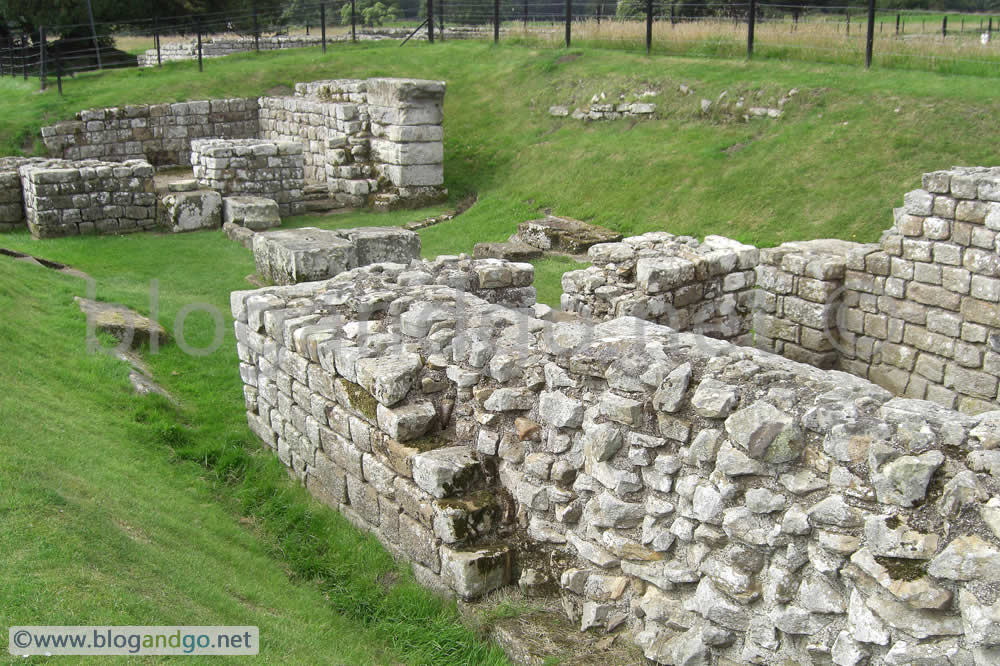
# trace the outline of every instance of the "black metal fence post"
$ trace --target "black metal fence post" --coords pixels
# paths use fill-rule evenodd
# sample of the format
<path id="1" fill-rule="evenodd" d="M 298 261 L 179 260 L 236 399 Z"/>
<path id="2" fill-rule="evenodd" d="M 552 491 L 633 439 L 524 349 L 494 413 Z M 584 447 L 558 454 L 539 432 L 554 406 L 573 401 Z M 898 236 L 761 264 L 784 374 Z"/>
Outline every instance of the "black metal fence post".
<path id="1" fill-rule="evenodd" d="M 900 31 L 900 29 L 901 15 L 897 13 L 896 20 L 896 35 L 899 35 Z"/>
<path id="2" fill-rule="evenodd" d="M 63 95 L 62 78 L 62 66 L 60 54 L 57 50 L 55 53 L 55 59 L 57 79 L 57 85 L 58 93 L 61 97 Z"/>
<path id="3" fill-rule="evenodd" d="M 874 34 L 875 8 L 875 0 L 868 0 L 868 20 L 866 42 L 866 50 L 865 65 L 866 69 L 870 68 L 872 61 L 873 52 Z"/>
<path id="4" fill-rule="evenodd" d="M 352 42 L 357 42 L 356 27 L 356 0 L 351 0 L 351 28 Z M 429 6 L 432 0 L 428 0 Z"/>
<path id="5" fill-rule="evenodd" d="M 527 31 L 528 23 L 528 0 L 523 0 L 523 26 L 525 31 Z"/>
<path id="6" fill-rule="evenodd" d="M 993 21 L 993 18 L 989 16 L 987 32 L 990 36 L 992 32 Z"/>
<path id="7" fill-rule="evenodd" d="M 162 62 L 160 40 L 158 22 L 158 17 L 154 16 L 153 23 L 153 35 L 157 56 L 157 65 L 162 67 Z"/>
<path id="8" fill-rule="evenodd" d="M 433 44 L 434 40 L 434 9 L 433 0 L 427 0 L 427 15 L 428 37 L 429 43 Z"/>
<path id="9" fill-rule="evenodd" d="M 571 44 L 571 33 L 572 11 L 572 0 L 565 0 L 565 47 L 569 48 Z"/>
<path id="10" fill-rule="evenodd" d="M 327 49 L 326 36 L 326 24 L 325 3 L 320 3 L 320 16 L 321 34 L 322 52 L 326 53 Z"/>
<path id="11" fill-rule="evenodd" d="M 439 4 L 437 14 L 438 14 L 439 32 L 438 36 L 439 40 L 443 42 L 445 39 L 445 0 L 439 0 Z"/>
<path id="12" fill-rule="evenodd" d="M 258 12 L 256 6 L 254 6 L 253 11 L 253 20 L 254 38 L 254 42 L 255 52 L 259 54 L 260 49 L 259 46 L 260 34 Z M 200 47 L 199 52 L 200 54 Z"/>
<path id="13" fill-rule="evenodd" d="M 46 87 L 46 29 L 42 26 L 40 29 L 40 89 L 44 91 Z"/>
<path id="14" fill-rule="evenodd" d="M 747 57 L 748 59 L 752 58 L 754 45 L 754 41 L 755 19 L 757 4 L 756 0 L 750 0 L 750 3 L 748 19 L 748 30 L 747 37 L 748 41 L 747 48 Z"/>
<path id="15" fill-rule="evenodd" d="M 846 36 L 849 37 L 850 35 L 850 15 L 849 10 L 845 10 L 846 20 Z"/>
<path id="16" fill-rule="evenodd" d="M 22 73 L 24 82 L 28 80 L 28 62 L 29 54 L 28 37 L 26 33 L 22 33 Z"/>
<path id="17" fill-rule="evenodd" d="M 197 42 L 198 62 L 199 72 L 203 72 L 203 64 L 202 41 L 202 32 L 200 19 L 195 16 L 195 24 L 197 35 Z"/>
<path id="18" fill-rule="evenodd" d="M 494 0 L 493 5 L 493 27 L 494 43 L 499 43 L 500 25 L 500 0 Z"/>
<path id="19" fill-rule="evenodd" d="M 646 47 L 646 54 L 649 55 L 651 51 L 653 20 L 653 0 L 646 0 Z"/>
<path id="20" fill-rule="evenodd" d="M 947 37 L 947 25 L 948 19 L 946 15 L 944 18 L 943 16 L 942 27 L 942 37 Z"/>

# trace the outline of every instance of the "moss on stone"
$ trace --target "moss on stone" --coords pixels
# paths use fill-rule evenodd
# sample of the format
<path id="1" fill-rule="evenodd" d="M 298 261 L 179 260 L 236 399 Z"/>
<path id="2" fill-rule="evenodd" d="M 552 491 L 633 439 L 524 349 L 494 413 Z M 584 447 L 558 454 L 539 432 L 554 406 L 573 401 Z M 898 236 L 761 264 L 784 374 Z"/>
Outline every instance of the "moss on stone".
<path id="1" fill-rule="evenodd" d="M 377 422 L 377 402 L 373 396 L 361 386 L 345 379 L 340 379 L 351 406 L 373 423 Z"/>
<path id="2" fill-rule="evenodd" d="M 926 575 L 926 562 L 912 559 L 875 556 L 875 560 L 886 569 L 892 579 L 902 581 L 911 581 L 920 579 Z"/>

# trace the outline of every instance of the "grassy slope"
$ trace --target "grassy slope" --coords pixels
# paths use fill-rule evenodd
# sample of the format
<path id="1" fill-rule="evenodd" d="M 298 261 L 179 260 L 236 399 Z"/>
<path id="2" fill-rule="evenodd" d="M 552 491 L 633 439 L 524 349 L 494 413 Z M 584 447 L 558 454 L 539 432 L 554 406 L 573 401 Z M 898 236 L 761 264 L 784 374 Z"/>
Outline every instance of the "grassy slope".
<path id="1" fill-rule="evenodd" d="M 392 659 L 379 640 L 328 608 L 317 589 L 293 584 L 252 531 L 242 527 L 217 499 L 193 463 L 178 465 L 171 450 L 146 437 L 131 423 L 136 401 L 127 393 L 124 366 L 106 356 L 84 353 L 84 323 L 71 299 L 81 292 L 79 280 L 4 259 L 0 263 L 0 373 L 4 389 L 0 394 L 0 523 L 0 615 L 7 624 L 193 624 L 251 624 L 261 626 L 261 659 L 267 663 L 326 662 L 330 657 L 351 664 Z M 324 638 L 331 634 L 345 639 L 334 647 Z"/>
<path id="2" fill-rule="evenodd" d="M 157 278 L 160 319 L 173 331 L 179 308 L 195 302 L 213 306 L 226 316 L 223 345 L 209 357 L 189 356 L 172 344 L 147 357 L 155 372 L 183 402 L 180 413 L 158 400 L 130 397 L 122 363 L 84 353 L 85 325 L 71 298 L 86 293 L 85 282 L 0 258 L 0 376 L 6 390 L 0 393 L 0 484 L 5 528 L 0 533 L 0 613 L 10 624 L 259 624 L 266 661 L 278 663 L 501 663 L 501 654 L 478 641 L 458 622 L 454 609 L 415 584 L 372 537 L 360 534 L 335 513 L 319 507 L 288 479 L 279 461 L 259 446 L 244 425 L 227 293 L 254 269 L 249 254 L 217 233 L 177 236 L 136 235 L 126 237 L 94 239 L 59 239 L 44 249 L 86 268 L 95 279 L 97 296 L 150 311 L 150 282 Z M 189 316 L 183 329 L 189 346 L 208 347 L 215 332 L 212 318 L 202 313 Z M 3 244 L 39 248 L 24 234 L 5 236 Z M 382 587 L 385 576 L 398 583 Z"/>
<path id="3" fill-rule="evenodd" d="M 260 94 L 276 86 L 318 78 L 396 74 L 447 79 L 446 174 L 454 198 L 476 190 L 480 202 L 459 218 L 422 232 L 426 255 L 470 250 L 475 241 L 504 239 L 519 223 L 548 209 L 633 233 L 656 229 L 699 235 L 719 233 L 763 244 L 823 236 L 874 240 L 891 221 L 890 209 L 924 172 L 960 163 L 986 164 L 995 160 L 989 142 L 999 104 L 980 79 L 820 66 L 651 58 L 593 50 L 566 52 L 450 42 L 443 46 L 337 46 L 324 59 L 316 49 L 209 61 L 202 76 L 192 64 L 175 64 L 158 71 L 106 72 L 67 82 L 65 99 L 0 79 L 0 153 L 31 148 L 38 126 L 69 117 L 80 107 Z M 343 659 L 365 661 L 365 647 L 381 645 L 410 662 L 498 659 L 455 625 L 453 612 L 419 592 L 406 577 L 386 594 L 377 580 L 393 566 L 382 552 L 328 511 L 320 511 L 287 481 L 273 457 L 260 455 L 244 423 L 231 326 L 226 318 L 224 346 L 208 357 L 188 357 L 172 346 L 149 358 L 157 376 L 186 405 L 179 415 L 160 405 L 126 396 L 122 368 L 82 354 L 82 320 L 68 300 L 84 288 L 40 269 L 9 264 L 0 261 L 0 385 L 12 387 L 0 396 L 3 509 L 17 527 L 0 535 L 5 586 L 0 593 L 0 617 L 28 603 L 39 620 L 84 621 L 84 613 L 142 624 L 196 617 L 232 624 L 255 618 L 212 584 L 189 580 L 191 571 L 229 575 L 236 593 L 246 595 L 241 581 L 270 581 L 259 605 L 274 614 L 255 623 L 276 628 L 302 651 L 330 649 L 324 632 L 298 643 L 297 612 L 334 626 L 330 605 L 367 629 L 344 647 Z M 181 306 L 200 301 L 227 311 L 229 290 L 246 287 L 241 277 L 253 271 L 250 255 L 215 232 L 176 236 L 140 235 L 118 238 L 76 238 L 37 242 L 22 233 L 0 237 L 0 243 L 75 265 L 97 278 L 98 296 L 148 311 L 148 283 L 159 279 L 161 321 L 171 328 Z M 589 124 L 549 118 L 545 110 L 554 103 L 585 103 L 594 93 L 659 88 L 660 120 Z M 763 103 L 793 87 L 801 90 L 781 120 L 734 123 L 697 113 L 700 98 L 763 89 Z M 292 224 L 350 225 L 406 222 L 428 212 L 383 215 L 361 214 L 292 220 Z M 539 267 L 540 296 L 553 303 L 565 261 L 549 260 Z M 184 327 L 189 344 L 206 345 L 215 327 L 207 316 L 195 314 Z M 122 565 L 141 581 L 165 574 L 179 582 L 146 590 L 112 575 Z M 108 587 L 44 587 L 60 580 L 83 581 L 89 572 Z M 281 581 L 281 570 L 314 584 L 300 588 Z M 696 90 L 689 98 L 675 93 L 681 81 Z M 253 532 L 236 527 L 241 515 L 255 527 Z M 35 568 L 30 577 L 15 573 L 25 563 Z M 194 556 L 205 558 L 200 568 L 185 563 Z"/>
<path id="4" fill-rule="evenodd" d="M 0 121 L 0 147 L 12 151 L 36 134 L 39 124 L 65 118 L 80 108 L 146 101 L 261 94 L 275 86 L 324 77 L 404 75 L 446 79 L 450 85 L 446 101 L 446 179 L 454 194 L 477 189 L 481 202 L 456 222 L 424 233 L 429 251 L 470 249 L 476 240 L 504 238 L 520 220 L 538 215 L 545 208 L 633 233 L 657 228 L 698 235 L 720 233 L 767 245 L 791 239 L 831 236 L 872 241 L 891 223 L 890 210 L 923 172 L 958 164 L 984 164 L 995 160 L 989 137 L 1000 107 L 986 79 L 820 65 L 652 58 L 611 51 L 585 50 L 574 60 L 559 62 L 564 51 L 449 42 L 444 45 L 337 45 L 323 58 L 316 49 L 208 62 L 203 75 L 190 63 L 173 64 L 160 71 L 148 70 L 87 75 L 66 85 L 66 98 L 37 94 L 6 78 L 0 82 L 6 110 Z M 552 103 L 586 103 L 594 93 L 648 88 L 663 89 L 657 100 L 662 118 L 651 122 L 582 123 L 548 117 L 546 110 Z M 702 118 L 698 110 L 700 98 L 714 99 L 722 92 L 761 91 L 764 104 L 792 88 L 801 90 L 780 121 L 727 122 L 714 116 Z M 676 92 L 682 82 L 696 91 L 686 98 Z"/>

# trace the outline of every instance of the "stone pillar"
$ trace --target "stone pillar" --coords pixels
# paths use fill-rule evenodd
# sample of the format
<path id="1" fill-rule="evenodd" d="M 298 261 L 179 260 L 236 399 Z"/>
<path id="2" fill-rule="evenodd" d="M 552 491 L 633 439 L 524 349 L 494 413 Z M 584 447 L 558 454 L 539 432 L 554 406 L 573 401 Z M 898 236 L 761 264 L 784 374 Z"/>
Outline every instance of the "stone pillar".
<path id="1" fill-rule="evenodd" d="M 438 194 L 443 183 L 443 102 L 445 91 L 445 82 L 410 79 L 385 79 L 368 79 L 368 100 L 372 139 L 371 146 L 377 172 L 399 190 L 393 195 L 402 199 L 421 199 Z"/>

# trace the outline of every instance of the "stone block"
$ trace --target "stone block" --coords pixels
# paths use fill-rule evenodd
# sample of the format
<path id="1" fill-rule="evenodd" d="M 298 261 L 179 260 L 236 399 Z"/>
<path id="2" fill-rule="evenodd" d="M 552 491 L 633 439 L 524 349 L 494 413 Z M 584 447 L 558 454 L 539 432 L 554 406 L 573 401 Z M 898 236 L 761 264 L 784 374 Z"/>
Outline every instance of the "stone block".
<path id="1" fill-rule="evenodd" d="M 261 197 L 239 196 L 232 196 L 223 198 L 223 222 L 227 224 L 233 224 L 256 231 L 260 231 L 279 226 L 281 222 L 278 205 L 274 200 Z"/>
<path id="2" fill-rule="evenodd" d="M 440 552 L 441 558 L 441 574 L 446 584 L 465 600 L 470 600 L 508 584 L 510 580 L 512 561 L 510 549 L 506 546 L 497 546 L 467 550 L 456 550 L 443 545 Z"/>
<path id="3" fill-rule="evenodd" d="M 196 190 L 198 191 L 171 193 L 163 198 L 163 224 L 175 233 L 205 229 L 212 229 L 220 227 L 222 223 L 222 197 L 216 192 L 209 190 Z"/>
<path id="4" fill-rule="evenodd" d="M 355 246 L 335 232 L 308 227 L 297 229 L 265 232 L 256 234 L 253 241 L 253 251 L 258 274 L 262 277 L 278 284 L 291 284 L 326 279 L 357 266 L 357 258 Z"/>

